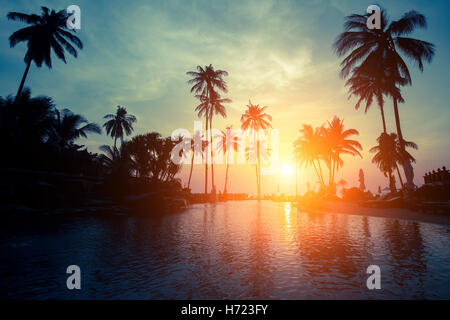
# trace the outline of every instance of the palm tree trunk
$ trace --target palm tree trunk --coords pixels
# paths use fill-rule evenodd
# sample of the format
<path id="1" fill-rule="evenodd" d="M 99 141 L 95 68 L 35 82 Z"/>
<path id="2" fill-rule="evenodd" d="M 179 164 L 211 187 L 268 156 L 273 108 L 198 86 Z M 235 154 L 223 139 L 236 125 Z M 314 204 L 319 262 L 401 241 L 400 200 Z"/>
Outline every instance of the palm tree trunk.
<path id="1" fill-rule="evenodd" d="M 399 114 L 398 107 L 397 99 L 394 98 L 393 103 L 394 101 L 394 111 L 396 126 L 400 147 L 401 152 L 405 152 L 405 146 L 403 137 L 401 129 Z M 408 186 L 412 186 L 414 185 L 413 181 L 411 181 L 413 176 L 414 176 L 412 167 L 409 159 L 405 159 L 403 163 L 402 164 L 406 178 L 406 184 L 408 188 Z M 409 168 L 411 172 L 409 174 L 407 168 L 408 167 Z"/>
<path id="2" fill-rule="evenodd" d="M 188 182 L 187 188 L 190 189 L 190 185 L 193 169 L 194 155 L 195 151 L 193 150 L 192 149 L 193 154 L 192 152 L 191 165 L 190 172 Z"/>
<path id="3" fill-rule="evenodd" d="M 227 182 L 228 178 L 229 162 L 229 153 L 227 150 L 227 159 L 226 157 L 227 165 L 226 170 L 225 181 L 224 190 L 223 194 L 226 194 L 227 192 Z"/>
<path id="4" fill-rule="evenodd" d="M 334 184 L 335 176 L 336 165 L 336 161 L 337 160 L 333 159 L 333 165 L 332 174 L 332 178 L 331 183 Z M 336 156 L 339 157 L 339 155 Z M 330 185 L 331 187 L 331 184 Z"/>
<path id="5" fill-rule="evenodd" d="M 209 193 L 207 192 L 208 180 L 208 150 L 206 150 L 205 155 L 205 187 L 204 192 L 205 196 Z M 206 137 L 208 141 L 208 114 L 206 111 Z"/>
<path id="6" fill-rule="evenodd" d="M 389 171 L 389 184 L 391 192 L 396 192 L 395 179 L 395 178 L 391 171 Z"/>
<path id="7" fill-rule="evenodd" d="M 319 172 L 317 169 L 316 165 L 314 161 L 312 161 L 312 163 L 314 167 L 317 177 L 318 177 L 321 188 L 323 191 L 323 187 Z"/>
<path id="8" fill-rule="evenodd" d="M 400 183 L 402 188 L 402 190 L 404 186 L 402 178 L 398 167 L 397 162 L 395 165 L 397 172 L 397 173 L 399 177 Z"/>
<path id="9" fill-rule="evenodd" d="M 332 158 L 330 155 L 329 166 L 329 187 L 331 187 L 332 173 Z"/>
<path id="10" fill-rule="evenodd" d="M 320 161 L 321 160 L 317 159 L 318 163 L 319 170 L 320 174 L 320 178 L 322 183 L 322 187 L 324 190 L 324 186 L 325 188 L 324 180 L 321 168 Z"/>
<path id="11" fill-rule="evenodd" d="M 397 99 L 394 98 L 393 100 L 394 108 L 394 112 L 396 125 L 397 133 L 399 140 L 400 145 L 402 150 L 404 150 L 404 142 L 402 133 L 401 128 L 399 116 L 398 105 Z"/>
<path id="12" fill-rule="evenodd" d="M 22 93 L 25 81 L 31 65 L 31 59 L 28 60 L 27 65 L 21 81 L 19 88 L 14 101 L 14 104 L 16 104 L 18 100 Z"/>
<path id="13" fill-rule="evenodd" d="M 115 136 L 114 143 L 114 150 L 116 150 L 116 146 L 117 136 Z"/>
<path id="14" fill-rule="evenodd" d="M 258 170 L 258 200 L 261 199 L 261 179 L 260 166 L 260 162 L 259 151 L 257 155 L 258 162 L 257 166 Z"/>
<path id="15" fill-rule="evenodd" d="M 211 169 L 212 179 L 211 181 L 212 185 L 212 189 L 216 190 L 215 189 L 214 174 L 214 168 L 213 164 L 214 160 L 213 151 L 213 142 L 212 127 L 212 120 L 213 114 L 212 105 L 211 107 L 210 122 L 210 134 L 211 152 Z"/>
<path id="16" fill-rule="evenodd" d="M 255 165 L 255 171 L 256 177 L 257 187 L 257 191 L 258 189 L 259 182 L 258 173 L 258 168 L 256 163 Z"/>
<path id="17" fill-rule="evenodd" d="M 383 132 L 386 133 L 387 133 L 386 124 L 385 120 L 384 109 L 384 108 L 382 103 L 380 106 L 381 118 L 382 116 Z"/>

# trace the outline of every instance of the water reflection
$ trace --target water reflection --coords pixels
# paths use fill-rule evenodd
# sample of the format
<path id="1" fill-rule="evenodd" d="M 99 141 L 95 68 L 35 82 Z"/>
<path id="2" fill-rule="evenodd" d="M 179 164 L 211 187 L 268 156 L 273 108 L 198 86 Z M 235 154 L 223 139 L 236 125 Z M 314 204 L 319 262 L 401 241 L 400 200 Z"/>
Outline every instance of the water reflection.
<path id="1" fill-rule="evenodd" d="M 341 298 L 350 299 L 381 298 L 450 298 L 450 256 L 448 227 L 389 219 L 347 215 L 298 212 L 290 203 L 277 203 L 265 201 L 247 201 L 192 206 L 183 213 L 154 218 L 123 216 L 105 218 L 83 217 L 21 223 L 2 228 L 0 254 L 1 297 L 14 298 L 126 298 L 149 299 L 229 299 L 252 298 L 268 299 Z M 82 270 L 83 291 L 67 291 L 65 268 L 71 264 L 78 264 Z M 382 290 L 369 291 L 366 286 L 366 268 L 372 264 L 380 265 L 382 274 Z"/>

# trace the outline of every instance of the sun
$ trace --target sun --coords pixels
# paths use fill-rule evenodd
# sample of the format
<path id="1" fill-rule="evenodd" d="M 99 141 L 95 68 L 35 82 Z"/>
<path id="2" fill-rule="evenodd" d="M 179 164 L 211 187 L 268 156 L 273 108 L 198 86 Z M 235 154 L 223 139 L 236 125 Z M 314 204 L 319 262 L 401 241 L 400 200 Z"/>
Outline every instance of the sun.
<path id="1" fill-rule="evenodd" d="M 281 171 L 282 175 L 286 176 L 290 176 L 292 175 L 294 170 L 293 170 L 292 166 L 288 164 L 284 164 L 281 169 Z"/>

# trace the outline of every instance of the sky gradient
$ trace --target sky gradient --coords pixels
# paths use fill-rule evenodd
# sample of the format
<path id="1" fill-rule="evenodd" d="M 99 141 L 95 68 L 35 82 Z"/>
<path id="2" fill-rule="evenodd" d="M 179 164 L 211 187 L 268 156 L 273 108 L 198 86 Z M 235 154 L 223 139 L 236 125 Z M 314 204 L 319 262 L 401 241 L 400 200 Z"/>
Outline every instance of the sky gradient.
<path id="1" fill-rule="evenodd" d="M 93 1 L 3 1 L 0 18 L 0 96 L 15 94 L 25 67 L 23 60 L 26 48 L 25 43 L 9 49 L 8 36 L 25 24 L 6 20 L 7 11 L 40 13 L 40 5 L 61 10 L 73 3 L 81 7 L 81 30 L 76 32 L 85 45 L 77 59 L 68 56 L 66 65 L 54 57 L 52 71 L 45 66 L 39 69 L 33 64 L 26 82 L 33 94 L 52 96 L 59 109 L 68 108 L 87 117 L 89 121 L 103 124 L 103 115 L 114 112 L 117 105 L 125 106 L 138 120 L 135 126 L 135 134 L 157 131 L 167 136 L 176 128 L 185 128 L 192 132 L 196 116 L 194 109 L 198 102 L 189 91 L 187 71 L 194 70 L 197 65 L 210 65 L 229 72 L 227 97 L 234 101 L 229 105 L 226 119 L 215 118 L 215 128 L 222 129 L 227 125 L 240 126 L 240 118 L 250 98 L 253 103 L 268 106 L 267 112 L 273 116 L 273 127 L 280 131 L 280 163 L 293 163 L 292 142 L 299 136 L 298 129 L 304 124 L 321 125 L 335 115 L 345 118 L 345 127 L 360 130 L 359 140 L 364 147 L 362 159 L 344 156 L 345 164 L 336 177 L 347 181 L 347 186 L 357 186 L 359 167 L 365 171 L 367 187 L 373 191 L 387 185 L 387 180 L 371 161 L 370 149 L 382 130 L 378 106 L 374 104 L 367 114 L 354 108 L 356 99 L 347 100 L 347 90 L 339 76 L 339 58 L 333 53 L 332 43 L 340 32 L 346 15 L 363 12 L 373 2 L 340 0 L 282 1 L 266 0 L 246 1 L 112 1 Z M 450 164 L 450 116 L 448 110 L 449 92 L 450 49 L 448 33 L 450 29 L 449 1 L 379 1 L 393 19 L 398 19 L 404 12 L 414 9 L 424 14 L 428 20 L 428 29 L 415 31 L 412 36 L 436 44 L 436 54 L 432 63 L 422 73 L 409 62 L 413 85 L 401 89 L 406 103 L 399 105 L 404 138 L 418 143 L 420 150 L 412 152 L 418 161 L 415 166 L 415 184 L 423 184 L 422 175 L 427 171 Z M 237 165 L 230 168 L 229 191 L 256 193 L 254 170 L 247 165 Z M 278 183 L 282 192 L 293 192 L 294 178 L 276 175 L 262 177 L 263 193 L 275 192 Z M 103 134 L 90 136 L 78 142 L 86 145 L 90 151 L 98 152 L 98 146 L 112 143 L 112 139 Z M 300 192 L 305 192 L 307 180 L 314 186 L 316 180 L 311 169 L 301 169 L 299 182 Z M 203 166 L 195 166 L 192 188 L 199 193 L 203 187 Z M 395 132 L 392 103 L 387 99 L 385 108 L 388 131 Z M 224 167 L 215 170 L 218 189 L 223 189 Z M 185 182 L 187 169 L 180 176 Z"/>

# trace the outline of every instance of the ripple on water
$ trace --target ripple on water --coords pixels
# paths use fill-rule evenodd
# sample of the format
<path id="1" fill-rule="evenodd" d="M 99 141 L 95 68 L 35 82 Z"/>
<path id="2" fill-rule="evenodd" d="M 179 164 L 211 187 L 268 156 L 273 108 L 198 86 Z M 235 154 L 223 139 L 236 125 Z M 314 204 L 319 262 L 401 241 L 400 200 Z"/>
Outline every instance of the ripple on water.
<path id="1" fill-rule="evenodd" d="M 156 218 L 117 216 L 110 218 L 68 218 L 63 221 L 12 227 L 2 235 L 0 275 L 2 280 L 1 296 L 11 298 L 37 298 L 78 299 L 82 298 L 165 299 L 314 299 L 326 298 L 335 299 L 450 298 L 450 236 L 449 227 L 394 219 L 348 215 L 299 212 L 288 204 L 265 201 L 246 201 L 219 204 L 194 205 L 183 213 Z M 66 267 L 72 264 L 80 265 L 82 272 L 82 290 L 77 292 L 66 290 Z M 368 290 L 366 286 L 366 268 L 372 264 L 380 265 L 382 277 L 382 290 Z"/>

